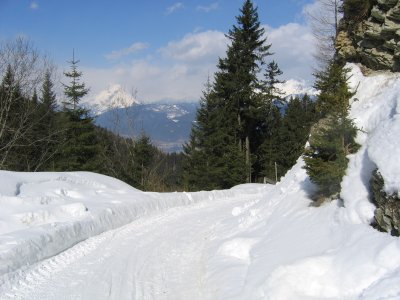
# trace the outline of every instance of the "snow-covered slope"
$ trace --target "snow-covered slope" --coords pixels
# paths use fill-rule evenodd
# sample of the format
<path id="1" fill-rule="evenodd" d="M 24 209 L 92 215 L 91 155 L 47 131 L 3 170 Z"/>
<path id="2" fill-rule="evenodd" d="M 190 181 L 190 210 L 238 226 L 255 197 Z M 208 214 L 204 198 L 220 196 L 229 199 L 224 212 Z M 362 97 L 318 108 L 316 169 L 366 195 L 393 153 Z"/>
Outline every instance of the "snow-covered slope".
<path id="1" fill-rule="evenodd" d="M 343 181 L 341 195 L 344 200 L 344 208 L 340 202 L 335 201 L 320 208 L 309 207 L 308 194 L 312 189 L 300 160 L 275 188 L 268 193 L 263 200 L 251 206 L 239 207 L 232 212 L 233 217 L 225 220 L 221 226 L 229 228 L 225 240 L 215 241 L 210 254 L 212 258 L 208 281 L 219 287 L 217 299 L 276 299 L 400 299 L 400 240 L 387 234 L 376 231 L 369 224 L 373 217 L 374 206 L 369 202 L 369 181 L 372 170 L 378 166 L 385 180 L 387 191 L 400 190 L 399 179 L 400 161 L 399 157 L 400 141 L 399 119 L 400 105 L 400 74 L 386 74 L 364 77 L 357 66 L 352 65 L 351 86 L 358 91 L 353 99 L 351 116 L 363 131 L 359 133 L 358 142 L 362 144 L 360 151 L 350 157 L 349 169 Z"/>
<path id="2" fill-rule="evenodd" d="M 351 86 L 358 89 L 352 107 L 351 115 L 362 130 L 357 138 L 363 148 L 351 157 L 348 171 L 342 183 L 342 196 L 344 203 L 335 201 L 319 208 L 311 207 L 308 195 L 315 188 L 308 179 L 301 159 L 277 185 L 242 185 L 226 191 L 158 194 L 140 192 L 114 179 L 90 173 L 47 173 L 37 174 L 0 172 L 0 230 L 0 299 L 286 299 L 400 299 L 400 239 L 377 231 L 369 226 L 374 209 L 368 198 L 368 181 L 372 170 L 378 166 L 385 180 L 387 191 L 399 190 L 400 150 L 399 127 L 400 75 L 382 74 L 365 78 L 356 66 L 352 66 Z M 115 229 L 96 236 L 99 232 Z"/>

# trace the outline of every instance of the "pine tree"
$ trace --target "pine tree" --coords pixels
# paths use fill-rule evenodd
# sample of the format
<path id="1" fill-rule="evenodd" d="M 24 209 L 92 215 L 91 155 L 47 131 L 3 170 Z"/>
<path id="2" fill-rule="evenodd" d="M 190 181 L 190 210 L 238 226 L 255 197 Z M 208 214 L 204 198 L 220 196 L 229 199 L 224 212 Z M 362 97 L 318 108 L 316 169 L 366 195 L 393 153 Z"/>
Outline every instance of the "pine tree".
<path id="1" fill-rule="evenodd" d="M 281 100 L 283 93 L 276 85 L 285 82 L 277 78 L 283 74 L 278 65 L 274 60 L 267 65 L 266 71 L 264 75 L 265 78 L 263 82 L 262 90 L 264 98 L 264 100 L 268 103 L 278 100 Z"/>
<path id="2" fill-rule="evenodd" d="M 320 89 L 320 94 L 317 100 L 317 110 L 324 116 L 313 129 L 310 141 L 310 145 L 304 156 L 305 164 L 305 168 L 312 182 L 316 183 L 319 189 L 316 198 L 326 198 L 337 195 L 340 191 L 340 184 L 346 170 L 348 162 L 347 155 L 353 153 L 358 150 L 359 146 L 355 141 L 357 130 L 352 120 L 348 119 L 348 113 L 350 106 L 349 101 L 353 93 L 350 92 L 347 84 L 348 76 L 347 74 L 348 70 L 341 65 L 333 61 L 328 66 L 327 70 L 317 74 L 316 87 Z"/>
<path id="3" fill-rule="evenodd" d="M 51 75 L 49 71 L 48 70 L 45 74 L 44 80 L 41 91 L 41 97 L 40 99 L 43 106 L 45 112 L 48 113 L 55 113 L 55 112 L 57 108 L 57 104 L 56 95 L 53 89 L 54 89 L 54 85 L 51 79 Z"/>
<path id="4" fill-rule="evenodd" d="M 25 167 L 24 147 L 26 144 L 29 110 L 28 112 L 28 105 L 30 101 L 23 94 L 21 88 L 18 82 L 15 78 L 14 73 L 10 65 L 8 65 L 0 87 L 0 165 L 4 168 L 9 170 L 24 171 Z"/>
<path id="5" fill-rule="evenodd" d="M 260 25 L 257 9 L 250 0 L 246 0 L 240 11 L 240 15 L 236 17 L 237 22 L 226 36 L 231 40 L 231 44 L 228 48 L 226 58 L 220 60 L 219 67 L 220 71 L 216 75 L 215 91 L 218 97 L 226 101 L 227 111 L 227 115 L 231 117 L 227 124 L 235 129 L 234 135 L 236 143 L 240 152 L 237 156 L 241 156 L 245 158 L 246 182 L 252 181 L 252 154 L 256 152 L 258 145 L 255 135 L 258 135 L 259 121 L 257 118 L 259 111 L 260 104 L 256 89 L 260 88 L 261 84 L 257 78 L 266 57 L 272 54 L 268 51 L 272 45 L 266 44 L 265 31 Z"/>
<path id="6" fill-rule="evenodd" d="M 316 120 L 315 103 L 306 95 L 301 99 L 298 97 L 292 98 L 288 103 L 279 133 L 279 157 L 278 161 L 283 173 L 290 169 L 296 162 L 299 157 L 304 153 L 305 145 L 309 137 L 311 126 Z"/>
<path id="7" fill-rule="evenodd" d="M 140 136 L 134 143 L 133 152 L 134 168 L 133 173 L 134 171 L 134 178 L 136 178 L 137 182 L 136 186 L 142 189 L 146 189 L 147 181 L 149 177 L 150 173 L 150 169 L 149 168 L 152 162 L 155 155 L 154 147 L 151 143 L 150 137 L 143 132 Z"/>
<path id="8" fill-rule="evenodd" d="M 212 89 L 210 78 L 208 78 L 202 98 L 200 100 L 200 105 L 196 114 L 196 121 L 193 123 L 189 141 L 184 146 L 184 153 L 185 157 L 183 170 L 184 174 L 184 184 L 186 189 L 192 190 L 211 189 L 215 188 L 212 180 L 210 177 L 210 170 L 215 167 L 210 165 L 210 153 L 213 145 L 209 144 L 217 129 L 213 130 L 212 126 L 211 117 L 213 108 Z"/>
<path id="9" fill-rule="evenodd" d="M 266 43 L 265 32 L 259 21 L 257 10 L 252 1 L 246 0 L 240 10 L 240 15 L 236 17 L 238 23 L 228 32 L 227 37 L 231 42 L 227 49 L 226 58 L 219 58 L 218 71 L 214 77 L 214 82 L 205 94 L 197 116 L 196 124 L 192 129 L 192 134 L 190 142 L 185 148 L 186 157 L 185 164 L 185 180 L 192 188 L 203 189 L 228 188 L 237 184 L 254 180 L 255 165 L 257 149 L 261 144 L 263 116 L 262 102 L 258 92 L 261 88 L 262 83 L 258 78 L 269 52 L 270 45 Z"/>
<path id="10" fill-rule="evenodd" d="M 37 106 L 35 130 L 38 142 L 37 148 L 37 161 L 35 170 L 53 170 L 53 159 L 58 149 L 57 148 L 60 142 L 60 134 L 62 134 L 61 130 L 57 126 L 57 104 L 56 95 L 54 91 L 54 85 L 51 79 L 51 75 L 49 71 L 46 71 L 41 89 L 41 95 Z"/>
<path id="11" fill-rule="evenodd" d="M 282 169 L 279 165 L 280 155 L 281 149 L 280 144 L 281 140 L 280 133 L 280 129 L 282 125 L 282 117 L 279 108 L 271 103 L 271 105 L 266 115 L 265 120 L 264 139 L 259 151 L 261 175 L 265 177 L 271 181 L 274 181 L 282 175 L 283 175 Z M 275 169 L 277 166 L 277 175 Z"/>
<path id="12" fill-rule="evenodd" d="M 78 66 L 79 60 L 75 60 L 74 53 L 73 51 L 73 56 L 70 62 L 70 72 L 64 72 L 65 76 L 70 79 L 69 85 L 63 83 L 64 89 L 64 93 L 67 97 L 67 101 L 63 102 L 65 108 L 74 110 L 78 108 L 81 98 L 85 96 L 90 91 L 86 87 L 84 83 L 80 83 L 80 79 L 83 73 L 78 71 Z"/>
<path id="13" fill-rule="evenodd" d="M 71 72 L 64 73 L 67 78 L 71 78 L 70 85 L 64 84 L 64 93 L 67 100 L 63 102 L 64 106 L 62 115 L 58 120 L 58 126 L 63 132 L 63 141 L 61 145 L 57 160 L 56 169 L 64 171 L 79 170 L 95 171 L 100 172 L 102 169 L 102 164 L 99 158 L 100 149 L 100 144 L 95 131 L 94 120 L 89 111 L 79 105 L 80 101 L 90 90 L 86 89 L 84 83 L 79 83 L 82 73 L 78 71 L 77 67 L 78 61 L 73 56 L 71 63 Z"/>

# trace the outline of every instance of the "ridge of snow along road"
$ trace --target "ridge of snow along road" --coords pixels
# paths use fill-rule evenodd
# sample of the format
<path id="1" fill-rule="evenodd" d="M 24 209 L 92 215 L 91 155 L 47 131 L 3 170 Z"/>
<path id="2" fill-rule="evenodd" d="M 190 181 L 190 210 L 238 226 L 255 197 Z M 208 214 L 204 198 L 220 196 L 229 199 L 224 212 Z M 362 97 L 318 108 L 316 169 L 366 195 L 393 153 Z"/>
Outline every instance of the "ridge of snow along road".
<path id="1" fill-rule="evenodd" d="M 4 171 L 0 171 L 0 276 L 55 255 L 90 237 L 127 224 L 143 216 L 166 210 L 173 207 L 184 206 L 203 201 L 216 201 L 223 198 L 231 198 L 240 196 L 240 190 L 231 190 L 189 193 L 167 193 L 163 194 L 142 192 L 120 181 L 110 177 L 89 172 L 43 173 L 23 173 Z M 264 188 L 243 188 L 243 194 L 259 193 Z"/>

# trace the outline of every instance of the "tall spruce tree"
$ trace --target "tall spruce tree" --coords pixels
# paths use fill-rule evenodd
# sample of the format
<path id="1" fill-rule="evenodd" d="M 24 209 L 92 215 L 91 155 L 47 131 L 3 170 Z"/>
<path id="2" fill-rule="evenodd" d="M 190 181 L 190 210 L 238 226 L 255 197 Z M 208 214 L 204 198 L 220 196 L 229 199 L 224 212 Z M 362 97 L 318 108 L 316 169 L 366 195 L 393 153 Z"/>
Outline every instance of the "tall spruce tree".
<path id="1" fill-rule="evenodd" d="M 278 107 L 271 102 L 271 103 L 265 115 L 265 120 L 264 137 L 262 145 L 260 147 L 259 151 L 261 175 L 267 179 L 271 182 L 277 180 L 280 176 L 284 174 L 279 162 L 281 158 L 281 154 L 280 153 L 281 149 L 280 144 L 281 140 L 280 135 L 280 129 L 282 125 L 282 116 L 280 111 Z"/>
<path id="2" fill-rule="evenodd" d="M 68 72 L 64 72 L 64 75 L 70 80 L 70 84 L 63 84 L 64 88 L 64 93 L 67 98 L 63 103 L 66 109 L 75 110 L 79 108 L 79 103 L 82 97 L 84 97 L 90 91 L 86 87 L 84 83 L 80 83 L 81 75 L 82 77 L 82 72 L 78 71 L 78 66 L 79 60 L 75 60 L 74 50 L 73 52 L 73 56 L 71 61 L 69 61 L 71 70 Z"/>
<path id="3" fill-rule="evenodd" d="M 280 158 L 280 130 L 282 119 L 280 109 L 284 101 L 283 97 L 283 92 L 276 85 L 284 82 L 277 78 L 283 74 L 278 65 L 274 60 L 273 62 L 268 63 L 264 74 L 264 78 L 262 82 L 260 97 L 262 105 L 260 105 L 261 121 L 259 128 L 261 128 L 261 137 L 257 140 L 261 141 L 260 147 L 255 148 L 258 150 L 256 154 L 258 158 L 256 162 L 256 174 L 260 175 L 272 182 L 284 174 L 284 171 L 278 162 Z"/>
<path id="4" fill-rule="evenodd" d="M 257 120 L 260 104 L 256 89 L 260 89 L 260 83 L 258 79 L 259 74 L 267 56 L 272 55 L 269 51 L 271 45 L 266 43 L 265 30 L 260 25 L 257 9 L 250 0 L 246 0 L 240 10 L 240 15 L 236 17 L 237 22 L 226 36 L 231 40 L 231 44 L 228 48 L 226 59 L 221 59 L 219 65 L 220 72 L 215 75 L 221 79 L 216 78 L 215 90 L 219 97 L 223 98 L 227 103 L 228 113 L 232 118 L 229 126 L 236 124 L 234 133 L 236 142 L 241 155 L 245 157 L 246 174 L 247 182 L 251 182 L 252 178 L 252 153 L 257 151 L 254 148 L 258 147 L 255 136 L 258 132 L 259 124 L 259 120 Z"/>
<path id="5" fill-rule="evenodd" d="M 152 162 L 155 155 L 154 147 L 151 143 L 150 137 L 143 132 L 142 132 L 138 139 L 134 141 L 133 153 L 134 165 L 133 171 L 136 182 L 135 186 L 145 190 L 146 187 L 148 178 L 149 178 L 150 169 L 149 168 Z"/>
<path id="6" fill-rule="evenodd" d="M 53 159 L 58 149 L 57 148 L 60 142 L 60 134 L 62 137 L 62 132 L 57 126 L 57 120 L 58 114 L 56 110 L 57 108 L 57 104 L 56 95 L 54 91 L 54 85 L 52 81 L 50 71 L 46 71 L 41 89 L 41 96 L 39 97 L 38 108 L 36 112 L 36 120 L 35 130 L 40 142 L 37 146 L 37 157 L 36 170 L 53 170 Z"/>
<path id="7" fill-rule="evenodd" d="M 205 97 L 197 116 L 197 123 L 193 128 L 190 143 L 186 146 L 187 158 L 186 169 L 198 174 L 205 173 L 197 179 L 192 176 L 187 180 L 199 189 L 228 188 L 236 184 L 252 181 L 253 173 L 254 155 L 261 144 L 260 137 L 262 128 L 261 124 L 264 120 L 262 113 L 262 102 L 257 91 L 261 89 L 261 82 L 258 78 L 269 52 L 270 45 L 266 44 L 265 31 L 260 25 L 257 9 L 250 0 L 246 0 L 240 10 L 240 15 L 236 17 L 237 23 L 226 35 L 230 41 L 225 58 L 220 58 L 212 87 Z"/>
<path id="8" fill-rule="evenodd" d="M 212 103 L 211 95 L 212 87 L 210 80 L 210 78 L 208 78 L 196 115 L 196 122 L 193 123 L 189 140 L 183 147 L 184 158 L 183 169 L 183 177 L 185 189 L 194 190 L 207 189 L 211 189 L 211 183 L 209 175 L 209 169 L 211 168 L 209 158 L 207 154 L 209 147 L 206 146 L 207 138 L 212 132 L 212 128 L 210 128 L 209 116 L 210 110 L 210 106 Z"/>
<path id="9" fill-rule="evenodd" d="M 82 73 L 78 71 L 77 65 L 79 61 L 75 60 L 74 53 L 71 63 L 71 71 L 63 74 L 70 79 L 70 84 L 64 84 L 64 93 L 67 99 L 62 103 L 64 104 L 62 116 L 59 120 L 59 125 L 63 132 L 63 142 L 61 145 L 57 162 L 56 169 L 64 171 L 71 170 L 101 171 L 102 165 L 99 160 L 100 144 L 95 131 L 94 121 L 88 110 L 84 108 L 79 104 L 81 99 L 88 93 L 89 89 L 86 88 L 84 83 L 79 83 Z"/>
<path id="10" fill-rule="evenodd" d="M 312 182 L 316 183 L 319 189 L 316 199 L 322 199 L 337 195 L 340 191 L 340 185 L 342 178 L 345 174 L 348 162 L 347 155 L 356 152 L 359 146 L 355 141 L 357 130 L 352 120 L 349 119 L 349 110 L 350 106 L 349 101 L 352 95 L 347 84 L 348 78 L 348 70 L 342 65 L 334 61 L 332 61 L 325 70 L 317 74 L 315 87 L 320 90 L 320 94 L 317 100 L 317 109 L 323 118 L 314 126 L 310 140 L 310 145 L 304 156 L 305 164 L 305 168 Z"/>
<path id="11" fill-rule="evenodd" d="M 283 74 L 278 65 L 274 60 L 267 65 L 266 70 L 264 76 L 265 79 L 263 81 L 262 89 L 264 100 L 268 103 L 270 103 L 277 100 L 282 100 L 283 93 L 277 86 L 277 84 L 285 82 L 277 78 Z"/>
<path id="12" fill-rule="evenodd" d="M 315 102 L 311 100 L 309 96 L 306 95 L 301 98 L 297 97 L 293 98 L 288 102 L 281 128 L 279 130 L 279 157 L 278 161 L 282 171 L 284 173 L 292 167 L 300 156 L 304 153 L 305 145 L 309 137 L 311 126 L 317 119 L 315 108 Z"/>

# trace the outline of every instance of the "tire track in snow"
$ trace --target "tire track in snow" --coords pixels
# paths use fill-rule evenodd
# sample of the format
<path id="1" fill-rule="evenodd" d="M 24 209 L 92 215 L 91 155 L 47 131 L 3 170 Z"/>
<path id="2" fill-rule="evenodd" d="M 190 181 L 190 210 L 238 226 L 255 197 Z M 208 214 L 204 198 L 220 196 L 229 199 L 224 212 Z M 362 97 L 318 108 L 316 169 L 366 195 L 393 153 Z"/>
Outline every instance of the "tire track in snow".
<path id="1" fill-rule="evenodd" d="M 38 287 L 49 281 L 68 266 L 78 261 L 93 252 L 106 242 L 116 237 L 124 237 L 137 228 L 131 226 L 132 222 L 120 228 L 106 232 L 81 242 L 61 253 L 53 257 L 40 262 L 30 267 L 21 269 L 10 274 L 5 275 L 0 282 L 2 283 L 0 290 L 0 299 L 8 300 L 9 299 L 32 299 L 32 292 Z M 144 226 L 151 221 L 146 218 L 145 220 L 137 220 L 133 222 L 136 226 L 138 224 Z M 162 215 L 150 219 L 153 221 L 158 219 L 162 219 Z"/>
<path id="2" fill-rule="evenodd" d="M 205 287 L 205 266 L 207 257 L 203 256 L 208 242 L 212 237 L 214 228 L 221 218 L 231 215 L 234 206 L 259 198 L 259 195 L 246 195 L 245 199 L 239 196 L 214 202 L 200 203 L 186 207 L 173 208 L 165 212 L 142 218 L 120 228 L 99 235 L 82 242 L 56 256 L 10 274 L 3 281 L 0 291 L 0 299 L 14 299 L 134 299 L 202 299 L 202 291 Z M 180 288 L 181 294 L 175 297 L 176 290 Z"/>

